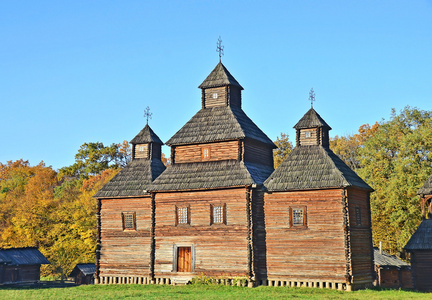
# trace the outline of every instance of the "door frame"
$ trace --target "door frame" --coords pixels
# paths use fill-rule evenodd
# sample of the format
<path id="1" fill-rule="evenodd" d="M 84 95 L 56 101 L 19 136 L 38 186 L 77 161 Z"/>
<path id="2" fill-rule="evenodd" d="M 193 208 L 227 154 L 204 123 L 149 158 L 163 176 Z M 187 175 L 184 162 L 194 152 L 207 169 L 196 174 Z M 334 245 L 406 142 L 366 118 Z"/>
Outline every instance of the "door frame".
<path id="1" fill-rule="evenodd" d="M 187 247 L 191 248 L 191 271 L 190 271 L 192 274 L 195 270 L 195 246 L 192 244 L 185 244 L 181 243 L 183 244 L 174 244 L 173 247 L 173 265 L 172 272 L 181 274 L 188 273 L 190 273 L 188 272 L 179 272 L 177 271 L 178 267 L 178 248 L 181 247 Z"/>

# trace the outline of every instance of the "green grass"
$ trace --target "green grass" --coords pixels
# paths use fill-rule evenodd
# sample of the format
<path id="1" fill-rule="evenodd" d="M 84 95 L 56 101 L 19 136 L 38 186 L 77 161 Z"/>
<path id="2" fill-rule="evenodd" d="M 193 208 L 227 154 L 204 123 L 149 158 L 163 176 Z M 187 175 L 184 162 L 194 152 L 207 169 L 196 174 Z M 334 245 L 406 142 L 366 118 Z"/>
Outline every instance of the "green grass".
<path id="1" fill-rule="evenodd" d="M 376 289 L 351 292 L 347 292 L 325 289 L 274 287 L 262 287 L 252 288 L 231 286 L 215 285 L 195 285 L 179 286 L 157 285 L 87 285 L 89 286 L 57 287 L 45 288 L 37 287 L 0 287 L 0 299 L 92 299 L 202 299 L 289 299 L 366 299 L 370 300 L 375 299 L 428 299 L 432 298 L 432 294 L 401 290 L 386 290 Z"/>

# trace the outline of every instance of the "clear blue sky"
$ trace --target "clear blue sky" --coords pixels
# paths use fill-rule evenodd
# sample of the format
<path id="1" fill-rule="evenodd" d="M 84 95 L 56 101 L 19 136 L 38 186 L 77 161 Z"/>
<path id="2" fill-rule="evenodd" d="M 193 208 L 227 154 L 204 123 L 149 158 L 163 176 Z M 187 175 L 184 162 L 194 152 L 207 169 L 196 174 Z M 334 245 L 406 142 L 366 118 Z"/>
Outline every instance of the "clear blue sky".
<path id="1" fill-rule="evenodd" d="M 145 125 L 143 110 L 149 105 L 154 115 L 150 125 L 162 140 L 166 141 L 200 109 L 200 91 L 197 87 L 218 63 L 216 43 L 220 34 L 225 50 L 222 62 L 243 87 L 243 108 L 252 120 L 273 140 L 282 132 L 289 133 L 292 141 L 294 136 L 293 127 L 309 108 L 308 95 L 310 88 L 314 88 L 317 97 L 314 107 L 333 129 L 330 136 L 355 133 L 362 124 L 388 119 L 392 108 L 399 110 L 408 105 L 426 110 L 432 109 L 432 1 L 383 1 L 155 1 L 16 1 L 2 0 L 0 4 L 0 93 L 1 115 L 0 163 L 23 158 L 34 165 L 42 161 L 56 169 L 72 164 L 78 149 L 85 142 L 102 142 L 106 145 L 132 139 Z M 165 145 L 164 152 L 170 153 Z"/>

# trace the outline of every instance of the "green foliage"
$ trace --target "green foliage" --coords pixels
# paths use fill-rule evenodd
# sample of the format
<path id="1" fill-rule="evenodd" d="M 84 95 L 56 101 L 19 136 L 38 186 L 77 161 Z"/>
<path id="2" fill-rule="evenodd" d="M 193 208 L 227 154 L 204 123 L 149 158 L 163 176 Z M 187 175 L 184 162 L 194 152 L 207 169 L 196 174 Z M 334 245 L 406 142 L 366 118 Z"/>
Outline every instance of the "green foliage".
<path id="1" fill-rule="evenodd" d="M 60 179 L 66 176 L 70 177 L 85 178 L 85 179 L 98 174 L 102 171 L 108 169 L 108 168 L 115 169 L 121 168 L 127 165 L 131 158 L 131 151 L 128 142 L 124 140 L 123 144 L 116 144 L 114 143 L 109 146 L 105 146 L 100 142 L 83 143 L 75 156 L 75 163 L 70 166 L 61 168 L 59 172 Z"/>
<path id="2" fill-rule="evenodd" d="M 292 150 L 293 149 L 293 145 L 292 144 L 289 140 L 289 135 L 284 133 L 281 133 L 279 138 L 278 136 L 275 142 L 274 140 L 275 145 L 279 148 L 273 150 L 274 168 L 277 168 Z"/>
<path id="3" fill-rule="evenodd" d="M 403 247 L 417 227 L 421 220 L 420 202 L 417 191 L 432 173 L 432 112 L 407 107 L 398 114 L 393 109 L 390 121 L 382 122 L 376 132 L 368 139 L 359 150 L 361 158 L 361 168 L 358 174 L 376 190 L 371 197 L 372 222 L 374 241 L 376 245 L 382 240 L 384 248 L 394 254 L 402 252 Z"/>

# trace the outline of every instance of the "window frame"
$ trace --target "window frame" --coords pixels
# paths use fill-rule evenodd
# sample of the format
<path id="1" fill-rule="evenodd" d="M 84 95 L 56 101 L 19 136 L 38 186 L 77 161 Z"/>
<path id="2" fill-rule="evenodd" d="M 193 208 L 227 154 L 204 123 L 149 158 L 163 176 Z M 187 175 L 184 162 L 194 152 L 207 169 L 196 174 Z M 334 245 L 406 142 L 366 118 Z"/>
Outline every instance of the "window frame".
<path id="1" fill-rule="evenodd" d="M 174 244 L 173 247 L 173 261 L 172 268 L 171 272 L 175 273 L 184 274 L 188 274 L 188 272 L 179 272 L 178 269 L 178 248 L 183 247 L 190 247 L 191 249 L 191 269 L 190 273 L 194 273 L 195 271 L 195 255 L 196 257 L 195 249 L 195 245 L 190 243 L 181 243 L 179 244 Z"/>
<path id="2" fill-rule="evenodd" d="M 303 228 L 307 228 L 308 223 L 307 222 L 307 206 L 290 206 L 289 209 L 289 228 L 295 228 L 293 229 L 299 228 L 299 229 Z M 294 224 L 294 210 L 302 210 L 302 214 L 303 222 L 302 224 Z"/>
<path id="3" fill-rule="evenodd" d="M 202 156 L 202 160 L 210 160 L 211 156 L 211 152 L 210 147 L 203 147 L 201 148 L 202 154 L 201 152 Z M 207 156 L 206 154 L 207 151 Z"/>
<path id="4" fill-rule="evenodd" d="M 123 231 L 135 230 L 135 231 L 137 230 L 136 221 L 136 214 L 135 210 L 134 212 L 128 211 L 126 211 L 121 213 L 122 219 L 122 225 Z M 127 227 L 126 224 L 126 215 L 132 215 L 132 227 Z"/>
<path id="5" fill-rule="evenodd" d="M 362 211 L 360 206 L 355 206 L 355 215 L 356 225 L 357 227 L 361 227 L 362 225 L 362 216 L 361 211 Z"/>
<path id="6" fill-rule="evenodd" d="M 227 215 L 226 211 L 227 211 L 226 207 L 226 203 L 223 203 L 219 204 L 210 204 L 210 225 L 226 225 L 227 223 Z M 214 211 L 215 207 L 222 207 L 222 221 L 220 222 L 215 222 L 215 218 Z"/>
<path id="7" fill-rule="evenodd" d="M 186 205 L 178 206 L 176 204 L 175 209 L 175 225 L 178 226 L 188 226 L 190 225 L 191 217 L 190 209 L 190 205 Z M 186 219 L 187 217 L 187 221 L 186 223 L 182 222 L 180 224 L 179 219 L 179 210 L 181 209 L 185 209 L 187 210 L 186 215 L 187 213 Z"/>

